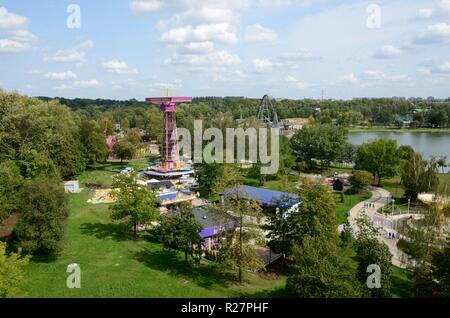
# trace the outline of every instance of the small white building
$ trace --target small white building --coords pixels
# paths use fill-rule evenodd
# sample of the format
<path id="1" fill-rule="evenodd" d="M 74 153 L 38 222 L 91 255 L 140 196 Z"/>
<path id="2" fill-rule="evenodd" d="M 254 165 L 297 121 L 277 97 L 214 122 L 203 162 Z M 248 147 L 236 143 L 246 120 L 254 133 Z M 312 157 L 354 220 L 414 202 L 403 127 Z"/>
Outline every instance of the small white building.
<path id="1" fill-rule="evenodd" d="M 65 192 L 74 193 L 80 193 L 81 191 L 80 187 L 79 186 L 79 182 L 78 180 L 74 180 L 72 181 L 68 181 L 64 183 L 64 186 Z"/>

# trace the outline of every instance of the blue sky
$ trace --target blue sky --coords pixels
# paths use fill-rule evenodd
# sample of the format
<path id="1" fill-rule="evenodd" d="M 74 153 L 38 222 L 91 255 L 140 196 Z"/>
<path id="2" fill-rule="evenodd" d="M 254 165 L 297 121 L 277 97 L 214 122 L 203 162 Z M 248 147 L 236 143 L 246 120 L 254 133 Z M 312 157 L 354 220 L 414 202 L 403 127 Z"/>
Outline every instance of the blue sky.
<path id="1" fill-rule="evenodd" d="M 69 1 L 53 0 L 28 1 L 20 0 L 0 0 L 0 87 L 8 91 L 15 90 L 27 95 L 124 99 L 163 95 L 168 86 L 173 95 L 206 96 L 237 96 L 260 97 L 267 93 L 279 98 L 321 98 L 322 89 L 326 98 L 380 97 L 391 96 L 450 97 L 450 0 L 349 1 L 327 0 L 128 0 L 101 1 L 73 0 Z M 78 22 L 76 11 L 68 10 L 70 4 L 76 4 L 80 10 L 80 28 L 69 28 L 67 22 Z"/>

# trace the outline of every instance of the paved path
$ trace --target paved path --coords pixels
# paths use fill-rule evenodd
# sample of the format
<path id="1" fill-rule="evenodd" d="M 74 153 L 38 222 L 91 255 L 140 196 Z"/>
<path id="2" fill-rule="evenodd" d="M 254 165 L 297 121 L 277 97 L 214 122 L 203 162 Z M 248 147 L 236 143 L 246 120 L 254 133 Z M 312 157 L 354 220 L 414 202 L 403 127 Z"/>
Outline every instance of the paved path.
<path id="1" fill-rule="evenodd" d="M 356 205 L 350 210 L 348 220 L 350 225 L 352 229 L 355 234 L 359 231 L 356 221 L 364 210 L 369 219 L 372 220 L 374 215 L 377 210 L 389 203 L 391 197 L 391 193 L 384 189 L 376 187 L 371 188 L 372 196 L 371 198 Z M 379 240 L 387 245 L 392 255 L 393 255 L 392 260 L 393 265 L 404 268 L 405 266 L 401 260 L 404 255 L 397 247 L 398 238 L 394 239 L 389 238 L 387 232 L 382 230 L 380 235 L 378 237 Z M 364 208 L 369 202 L 375 206 L 372 208 Z"/>

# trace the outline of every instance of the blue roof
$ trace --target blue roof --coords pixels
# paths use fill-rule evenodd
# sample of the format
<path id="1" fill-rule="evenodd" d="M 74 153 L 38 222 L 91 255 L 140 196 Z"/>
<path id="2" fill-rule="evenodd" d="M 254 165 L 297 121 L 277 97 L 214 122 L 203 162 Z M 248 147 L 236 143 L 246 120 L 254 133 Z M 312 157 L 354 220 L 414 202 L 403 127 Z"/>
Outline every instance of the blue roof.
<path id="1" fill-rule="evenodd" d="M 245 185 L 226 190 L 219 195 L 223 196 L 230 195 L 239 195 L 239 197 L 244 199 L 257 201 L 261 204 L 270 206 L 281 207 L 289 207 L 301 202 L 300 197 L 296 194 L 286 192 L 276 191 L 268 189 L 253 187 Z"/>

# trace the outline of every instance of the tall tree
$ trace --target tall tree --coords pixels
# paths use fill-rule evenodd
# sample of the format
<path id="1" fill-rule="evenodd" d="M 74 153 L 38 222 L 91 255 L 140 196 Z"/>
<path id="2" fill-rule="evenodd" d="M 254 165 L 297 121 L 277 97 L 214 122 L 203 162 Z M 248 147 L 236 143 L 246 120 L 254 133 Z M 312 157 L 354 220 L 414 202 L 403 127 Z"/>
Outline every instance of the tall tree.
<path id="1" fill-rule="evenodd" d="M 243 277 L 243 270 L 257 270 L 262 269 L 264 265 L 256 253 L 254 246 L 254 242 L 263 242 L 262 232 L 258 222 L 262 216 L 262 210 L 260 206 L 256 201 L 245 199 L 247 195 L 241 184 L 242 175 L 238 165 L 226 164 L 224 167 L 223 177 L 216 182 L 215 188 L 215 192 L 220 193 L 225 190 L 229 190 L 228 194 L 223 198 L 223 205 L 219 206 L 217 213 L 225 220 L 227 224 L 234 223 L 235 229 L 229 232 L 225 240 L 222 244 L 219 256 L 219 260 L 225 267 L 237 269 L 239 282 L 241 282 Z"/>
<path id="2" fill-rule="evenodd" d="M 327 238 L 329 241 L 337 244 L 338 240 L 337 223 L 336 215 L 335 211 L 336 207 L 336 203 L 332 194 L 329 188 L 320 183 L 305 178 L 301 180 L 301 185 L 299 191 L 299 195 L 301 199 L 301 203 L 299 207 L 298 212 L 293 215 L 293 221 L 295 229 L 291 239 L 300 245 L 306 236 Z"/>
<path id="3" fill-rule="evenodd" d="M 356 169 L 361 170 L 365 170 L 371 172 L 374 178 L 378 180 L 378 185 L 381 185 L 382 178 L 393 177 L 396 173 L 400 160 L 398 156 L 396 140 L 386 139 L 377 139 L 364 144 L 359 147 L 356 164 Z"/>
<path id="4" fill-rule="evenodd" d="M 439 288 L 450 297 L 450 239 L 447 239 L 447 243 L 443 248 L 438 250 L 433 254 L 432 258 L 432 262 L 433 276 L 438 283 Z"/>
<path id="5" fill-rule="evenodd" d="M 334 298 L 359 297 L 361 292 L 355 277 L 347 260 L 340 255 L 335 244 L 326 238 L 319 236 L 312 237 L 308 235 L 304 237 L 301 244 L 294 248 L 293 256 L 295 260 L 295 264 L 289 269 L 286 285 L 286 289 L 291 295 L 304 298 Z"/>
<path id="6" fill-rule="evenodd" d="M 111 194 L 115 201 L 110 207 L 111 217 L 114 220 L 124 220 L 133 228 L 135 237 L 137 234 L 139 224 L 145 224 L 158 219 L 160 215 L 157 208 L 158 200 L 155 192 L 151 191 L 146 185 L 140 185 L 137 181 L 137 175 L 135 172 L 128 175 L 118 175 L 114 180 L 112 186 L 115 190 Z"/>
<path id="7" fill-rule="evenodd" d="M 172 216 L 162 217 L 160 226 L 156 228 L 155 233 L 159 240 L 166 248 L 178 250 L 184 252 L 185 258 L 185 262 L 188 263 L 188 255 L 193 256 L 195 249 L 201 249 L 202 240 L 200 233 L 202 229 L 202 225 L 196 220 L 191 207 L 187 206 L 182 206 L 176 214 Z"/>
<path id="8" fill-rule="evenodd" d="M 282 265 L 284 270 L 286 258 L 291 254 L 293 246 L 293 238 L 296 232 L 295 221 L 293 220 L 294 216 L 298 211 L 298 207 L 294 206 L 299 202 L 288 196 L 284 196 L 277 203 L 278 208 L 269 215 L 269 223 L 262 228 L 268 232 L 266 236 L 269 241 L 268 245 L 276 252 L 281 254 L 282 260 Z"/>
<path id="9" fill-rule="evenodd" d="M 60 243 L 64 234 L 66 221 L 69 213 L 68 208 L 68 199 L 60 182 L 47 178 L 40 177 L 25 182 L 21 199 L 19 204 L 20 216 L 17 224 L 14 229 L 14 233 L 18 241 L 18 245 L 22 248 L 25 253 L 36 255 L 55 255 L 60 251 L 61 247 Z"/>
<path id="10" fill-rule="evenodd" d="M 20 198 L 20 192 L 22 188 L 23 181 L 23 177 L 21 176 L 20 171 L 16 164 L 12 161 L 7 161 L 0 163 L 0 223 L 10 214 L 16 211 Z"/>
<path id="11" fill-rule="evenodd" d="M 223 176 L 223 171 L 224 165 L 217 163 L 209 163 L 203 162 L 195 166 L 196 175 L 195 173 L 197 183 L 202 192 L 208 194 L 206 195 L 211 195 L 213 192 L 213 188 L 217 180 Z"/>
<path id="12" fill-rule="evenodd" d="M 409 159 L 402 161 L 400 170 L 401 176 L 401 183 L 405 191 L 405 196 L 415 201 L 419 193 L 432 191 L 436 189 L 439 183 L 439 179 L 437 171 L 437 163 L 434 158 L 429 161 L 425 161 L 419 153 L 413 153 Z"/>
<path id="13" fill-rule="evenodd" d="M 366 171 L 358 170 L 353 170 L 352 175 L 349 179 L 350 183 L 352 186 L 352 188 L 355 193 L 366 189 L 370 184 L 372 179 L 370 173 Z"/>
<path id="14" fill-rule="evenodd" d="M 38 99 L 21 96 L 15 93 L 12 94 L 0 92 L 0 112 L 1 116 L 0 125 L 0 159 L 5 159 L 24 160 L 29 153 L 33 150 L 51 159 L 54 163 L 62 176 L 70 176 L 81 172 L 85 167 L 85 162 L 82 155 L 82 147 L 79 138 L 79 130 L 76 121 L 76 116 L 67 107 L 63 106 L 56 100 L 45 102 Z"/>
<path id="15" fill-rule="evenodd" d="M 313 165 L 313 160 L 320 160 L 322 170 L 325 166 L 329 166 L 331 162 L 337 162 L 342 161 L 344 157 L 344 153 L 347 148 L 348 131 L 341 127 L 337 127 L 329 125 L 316 125 L 298 131 L 291 140 L 291 144 L 298 161 L 304 161 Z"/>
<path id="16" fill-rule="evenodd" d="M 406 223 L 402 230 L 402 234 L 408 238 L 407 243 L 407 253 L 409 257 L 404 260 L 407 267 L 410 270 L 413 281 L 413 296 L 418 297 L 432 297 L 434 288 L 433 265 L 433 256 L 442 244 L 442 238 L 446 236 L 445 228 L 449 221 L 450 212 L 450 205 L 444 205 L 440 200 L 439 194 L 436 194 L 436 198 L 435 202 L 431 203 L 427 206 L 427 211 L 422 219 L 414 224 Z"/>
<path id="17" fill-rule="evenodd" d="M 135 154 L 136 150 L 135 146 L 131 143 L 127 141 L 123 140 L 119 140 L 121 141 L 116 142 L 113 147 L 113 152 L 116 157 L 120 159 L 120 164 L 122 165 L 123 164 L 123 160 L 131 160 Z"/>
<path id="18" fill-rule="evenodd" d="M 95 164 L 98 162 L 104 162 L 108 157 L 109 151 L 108 147 L 106 143 L 105 136 L 101 130 L 101 128 L 96 121 L 92 120 L 84 120 L 81 122 L 80 133 L 80 137 L 81 141 L 85 148 L 86 156 L 90 164 Z"/>
<path id="19" fill-rule="evenodd" d="M 359 280 L 364 288 L 367 284 L 368 274 L 367 270 L 370 265 L 374 264 L 380 267 L 380 288 L 365 289 L 371 297 L 377 297 L 386 298 L 391 296 L 391 288 L 392 284 L 391 280 L 392 270 L 392 265 L 391 261 L 392 257 L 388 247 L 377 239 L 378 231 L 373 226 L 371 222 L 365 214 L 359 219 L 357 221 L 359 231 L 357 235 L 356 246 L 357 253 L 356 258 L 358 263 L 357 274 Z"/>

